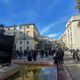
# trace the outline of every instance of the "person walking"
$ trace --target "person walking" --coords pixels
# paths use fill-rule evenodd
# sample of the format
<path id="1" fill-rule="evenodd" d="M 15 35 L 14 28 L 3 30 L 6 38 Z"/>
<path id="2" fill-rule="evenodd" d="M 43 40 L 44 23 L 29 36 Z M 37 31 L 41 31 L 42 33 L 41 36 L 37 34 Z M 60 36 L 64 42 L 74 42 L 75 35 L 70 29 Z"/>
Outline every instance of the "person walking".
<path id="1" fill-rule="evenodd" d="M 76 57 L 76 52 L 73 48 L 73 59 L 77 58 Z"/>
<path id="2" fill-rule="evenodd" d="M 56 64 L 60 63 L 59 62 L 59 52 L 57 48 L 56 50 L 53 57 L 55 65 Z"/>
<path id="3" fill-rule="evenodd" d="M 40 52 L 41 58 L 44 58 L 44 50 L 41 50 Z"/>
<path id="4" fill-rule="evenodd" d="M 60 51 L 60 56 L 61 60 L 60 58 L 60 63 L 63 64 L 64 62 L 64 50 L 62 48 Z"/>
<path id="5" fill-rule="evenodd" d="M 49 51 L 45 50 L 45 55 L 46 59 L 48 56 L 48 52 Z"/>
<path id="6" fill-rule="evenodd" d="M 31 51 L 28 50 L 27 60 L 30 61 L 32 61 L 32 56 Z"/>
<path id="7" fill-rule="evenodd" d="M 19 52 L 19 56 L 21 60 L 22 58 L 23 53 L 21 49 Z"/>
<path id="8" fill-rule="evenodd" d="M 79 50 L 77 48 L 76 53 L 76 57 L 78 61 L 80 60 L 79 57 Z"/>
<path id="9" fill-rule="evenodd" d="M 37 59 L 37 52 L 39 51 L 35 50 L 32 50 L 32 55 L 33 61 L 36 61 Z"/>

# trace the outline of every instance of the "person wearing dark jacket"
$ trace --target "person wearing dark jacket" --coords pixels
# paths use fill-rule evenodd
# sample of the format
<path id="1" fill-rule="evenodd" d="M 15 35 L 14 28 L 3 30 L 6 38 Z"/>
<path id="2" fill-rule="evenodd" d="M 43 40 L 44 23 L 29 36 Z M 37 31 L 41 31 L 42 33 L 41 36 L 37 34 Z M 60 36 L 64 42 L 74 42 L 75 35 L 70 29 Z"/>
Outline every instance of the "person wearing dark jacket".
<path id="1" fill-rule="evenodd" d="M 28 61 L 32 61 L 32 56 L 31 51 L 28 51 L 27 61 L 28 59 Z"/>
<path id="2" fill-rule="evenodd" d="M 53 57 L 55 65 L 56 64 L 62 64 L 64 61 L 64 51 L 61 49 L 57 49 L 55 53 L 55 56 Z"/>
<path id="3" fill-rule="evenodd" d="M 32 50 L 32 55 L 33 61 L 36 61 L 37 59 L 37 50 Z"/>

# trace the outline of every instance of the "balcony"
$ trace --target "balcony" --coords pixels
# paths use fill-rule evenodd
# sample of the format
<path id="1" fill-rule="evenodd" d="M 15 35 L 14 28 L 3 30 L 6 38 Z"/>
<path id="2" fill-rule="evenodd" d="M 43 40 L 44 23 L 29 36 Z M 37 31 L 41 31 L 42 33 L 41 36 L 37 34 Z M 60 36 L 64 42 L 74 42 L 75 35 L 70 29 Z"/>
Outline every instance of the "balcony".
<path id="1" fill-rule="evenodd" d="M 34 40 L 38 42 L 41 40 L 40 37 L 34 37 Z"/>

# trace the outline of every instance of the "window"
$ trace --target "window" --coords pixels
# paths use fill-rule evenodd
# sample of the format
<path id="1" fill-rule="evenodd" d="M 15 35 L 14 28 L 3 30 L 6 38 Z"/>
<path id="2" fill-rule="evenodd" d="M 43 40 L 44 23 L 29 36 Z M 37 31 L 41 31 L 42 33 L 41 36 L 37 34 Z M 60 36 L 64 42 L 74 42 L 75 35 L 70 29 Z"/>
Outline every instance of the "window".
<path id="1" fill-rule="evenodd" d="M 20 39 L 21 39 L 23 35 L 22 34 L 24 33 L 20 32 Z"/>
<path id="2" fill-rule="evenodd" d="M 15 41 L 15 43 L 18 43 L 18 41 Z"/>
<path id="3" fill-rule="evenodd" d="M 29 41 L 27 41 L 27 44 L 29 44 Z"/>
<path id="4" fill-rule="evenodd" d="M 12 49 L 16 50 L 16 44 L 15 43 L 13 47 L 15 48 Z"/>
<path id="5" fill-rule="evenodd" d="M 14 36 L 16 36 L 16 32 L 14 32 Z"/>
<path id="6" fill-rule="evenodd" d="M 70 34 L 72 38 L 72 33 L 70 33 Z"/>
<path id="7" fill-rule="evenodd" d="M 77 25 L 78 27 L 79 29 L 80 27 L 80 20 Z"/>
<path id="8" fill-rule="evenodd" d="M 20 41 L 20 44 L 22 44 L 22 41 Z"/>
<path id="9" fill-rule="evenodd" d="M 20 50 L 22 50 L 22 46 L 20 46 Z"/>
<path id="10" fill-rule="evenodd" d="M 22 32 L 19 33 L 22 34 Z"/>
<path id="11" fill-rule="evenodd" d="M 27 35 L 29 35 L 29 31 L 27 31 Z"/>
<path id="12" fill-rule="evenodd" d="M 29 28 L 29 25 L 26 27 Z"/>
<path id="13" fill-rule="evenodd" d="M 68 37 L 69 39 L 69 35 L 68 33 Z"/>
<path id="14" fill-rule="evenodd" d="M 29 46 L 27 46 L 27 50 L 29 50 Z"/>
<path id="15" fill-rule="evenodd" d="M 72 37 L 71 39 L 71 44 L 72 42 Z"/>
<path id="16" fill-rule="evenodd" d="M 24 27 L 20 26 L 20 30 Z"/>
<path id="17" fill-rule="evenodd" d="M 10 28 L 7 29 L 10 30 Z"/>
<path id="18" fill-rule="evenodd" d="M 16 27 L 14 27 L 14 30 L 16 30 Z"/>
<path id="19" fill-rule="evenodd" d="M 71 26 L 70 29 L 71 31 Z"/>
<path id="20" fill-rule="evenodd" d="M 69 34 L 69 30 L 68 28 L 68 32 Z"/>

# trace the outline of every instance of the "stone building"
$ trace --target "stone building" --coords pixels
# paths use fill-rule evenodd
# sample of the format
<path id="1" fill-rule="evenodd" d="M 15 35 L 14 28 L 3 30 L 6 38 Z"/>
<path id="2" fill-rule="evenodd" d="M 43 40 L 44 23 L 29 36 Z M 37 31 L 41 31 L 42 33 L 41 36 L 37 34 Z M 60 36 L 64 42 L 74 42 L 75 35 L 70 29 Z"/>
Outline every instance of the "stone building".
<path id="1" fill-rule="evenodd" d="M 79 38 L 80 32 L 80 27 L 79 23 L 80 19 L 80 15 L 76 15 L 78 16 L 72 16 L 71 18 L 66 25 L 66 30 L 65 31 L 61 36 L 61 41 L 64 42 L 66 47 L 70 49 L 80 49 L 80 36 Z"/>
<path id="2" fill-rule="evenodd" d="M 10 26 L 5 27 L 5 35 L 15 35 L 15 39 L 14 48 L 16 50 L 24 50 L 22 51 L 26 50 L 37 49 L 37 46 L 40 40 L 41 40 L 41 36 L 38 30 L 39 29 L 37 29 L 35 24 L 22 24 L 18 25 Z"/>

